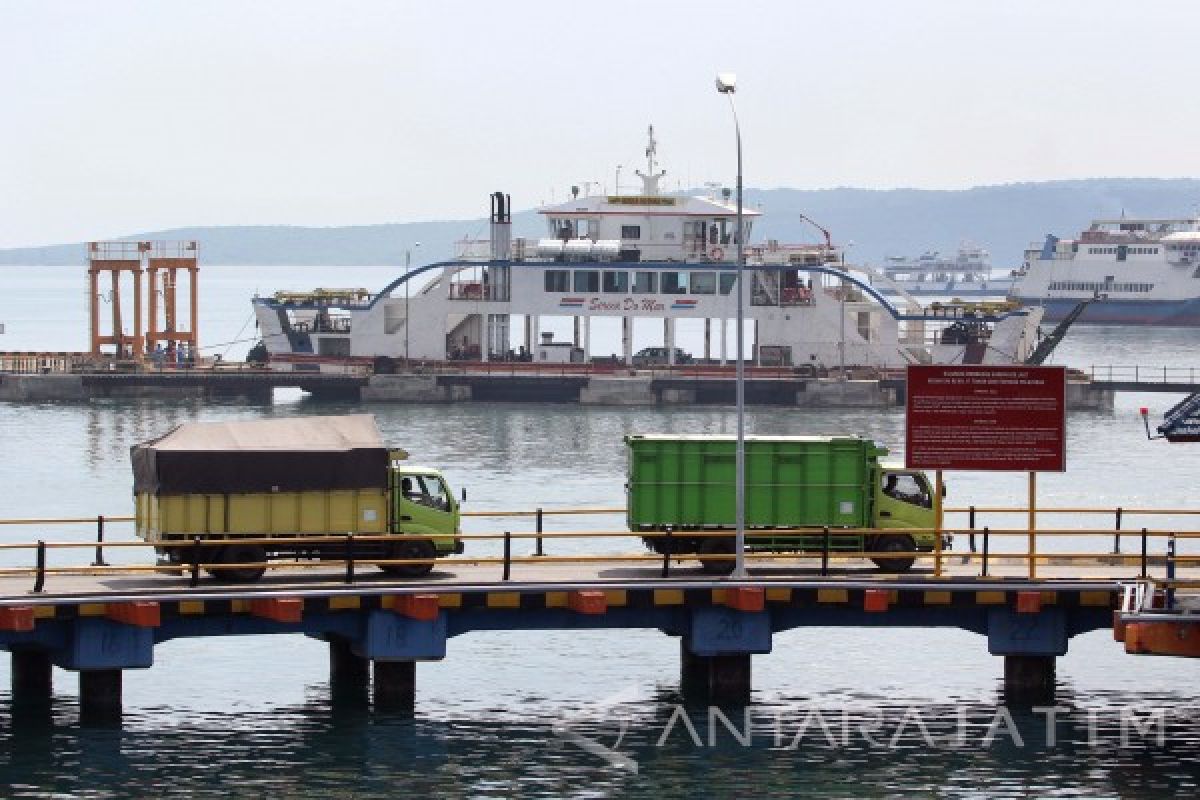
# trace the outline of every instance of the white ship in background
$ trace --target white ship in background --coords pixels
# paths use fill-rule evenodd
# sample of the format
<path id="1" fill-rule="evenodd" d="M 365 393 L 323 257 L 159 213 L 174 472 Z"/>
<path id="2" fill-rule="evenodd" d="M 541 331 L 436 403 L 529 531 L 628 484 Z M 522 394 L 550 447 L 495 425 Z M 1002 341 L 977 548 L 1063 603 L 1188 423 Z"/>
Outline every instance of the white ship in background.
<path id="1" fill-rule="evenodd" d="M 1081 301 L 1095 298 L 1079 319 L 1079 323 L 1135 325 L 1200 326 L 1200 218 L 1125 218 L 1096 220 L 1076 239 L 1061 239 L 1049 234 L 1044 242 L 1031 244 L 1010 295 L 1016 302 L 1044 308 L 1047 320 L 1063 319 Z"/>
<path id="2" fill-rule="evenodd" d="M 703 350 L 695 360 L 712 364 L 731 364 L 738 279 L 745 276 L 746 357 L 756 365 L 825 368 L 857 366 L 892 368 L 921 363 L 1021 363 L 1036 349 L 1041 312 L 1000 303 L 946 303 L 926 310 L 901 290 L 902 308 L 893 304 L 866 278 L 868 271 L 844 264 L 841 250 L 832 243 L 790 245 L 771 240 L 754 243 L 749 238 L 759 211 L 744 210 L 746 270 L 737 270 L 737 210 L 728 191 L 697 197 L 662 194 L 652 128 L 640 194 L 580 196 L 540 210 L 547 227 L 543 239 L 512 238 L 509 196 L 497 191 L 492 196 L 490 239 L 461 242 L 456 259 L 412 268 L 380 291 L 330 290 L 279 293 L 253 300 L 258 322 L 272 365 L 283 370 L 342 370 L 354 359 L 406 362 L 550 360 L 540 329 L 547 318 L 571 319 L 574 333 L 569 350 L 572 361 L 633 363 L 633 329 L 638 321 L 661 332 L 669 366 L 676 359 L 676 327 L 685 324 L 693 337 L 703 331 Z M 606 319 L 605 325 L 619 327 L 619 349 L 593 345 L 592 322 Z"/>
<path id="3" fill-rule="evenodd" d="M 895 286 L 912 295 L 954 297 L 977 296 L 1004 297 L 1010 292 L 1014 279 L 1014 271 L 998 275 L 993 273 L 989 251 L 964 241 L 954 257 L 943 256 L 937 251 L 928 251 L 916 258 L 901 256 L 888 256 L 880 270 Z M 885 294 L 894 294 L 895 288 L 885 285 L 880 290 Z"/>

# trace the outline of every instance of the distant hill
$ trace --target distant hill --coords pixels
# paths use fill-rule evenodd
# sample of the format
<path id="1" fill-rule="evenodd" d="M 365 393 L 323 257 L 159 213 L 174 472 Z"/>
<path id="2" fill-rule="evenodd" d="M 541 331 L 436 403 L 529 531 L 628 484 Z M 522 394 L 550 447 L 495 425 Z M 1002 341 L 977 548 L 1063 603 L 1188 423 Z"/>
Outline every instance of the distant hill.
<path id="1" fill-rule="evenodd" d="M 1019 265 L 1023 248 L 1048 233 L 1071 237 L 1096 216 L 1182 216 L 1195 213 L 1200 199 L 1200 180 L 1134 178 L 1022 183 L 957 190 L 874 190 L 843 188 L 820 190 L 748 189 L 746 206 L 765 211 L 752 235 L 755 240 L 816 241 L 821 234 L 798 218 L 800 212 L 829 228 L 837 244 L 855 243 L 848 256 L 852 261 L 876 263 L 886 255 L 918 255 L 928 249 L 952 253 L 963 239 L 989 249 L 998 268 Z M 420 241 L 421 247 L 413 252 L 413 264 L 451 258 L 455 239 L 487 237 L 486 219 L 333 227 L 263 226 L 194 227 L 129 234 L 126 239 L 198 239 L 202 265 L 403 265 L 405 249 Z M 77 265 L 85 262 L 83 243 L 0 250 L 0 265 Z M 542 235 L 541 221 L 533 210 L 513 214 L 514 236 Z"/>

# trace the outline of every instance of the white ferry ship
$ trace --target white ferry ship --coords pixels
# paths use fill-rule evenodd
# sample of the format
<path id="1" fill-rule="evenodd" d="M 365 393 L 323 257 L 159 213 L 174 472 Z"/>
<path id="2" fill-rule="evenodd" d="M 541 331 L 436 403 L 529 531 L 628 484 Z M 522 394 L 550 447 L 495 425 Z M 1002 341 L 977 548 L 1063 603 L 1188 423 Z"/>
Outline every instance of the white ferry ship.
<path id="1" fill-rule="evenodd" d="M 697 339 L 702 321 L 703 351 L 694 357 L 699 363 L 732 363 L 737 291 L 737 209 L 727 190 L 706 198 L 662 194 L 652 129 L 640 194 L 575 196 L 567 202 L 540 209 L 548 235 L 537 239 L 512 238 L 509 196 L 492 194 L 490 239 L 461 242 L 455 259 L 409 269 L 380 291 L 330 290 L 279 293 L 253 301 L 270 364 L 279 369 L 334 371 L 354 361 L 384 357 L 401 362 L 476 362 L 568 360 L 585 363 L 613 359 L 612 332 L 606 345 L 595 347 L 591 322 L 603 318 L 620 320 L 620 363 L 634 367 L 633 330 L 637 321 L 660 320 L 667 365 L 676 363 L 676 327 L 685 324 Z M 1036 347 L 1041 311 L 1000 304 L 950 303 L 925 310 L 909 296 L 899 310 L 862 274 L 844 265 L 841 251 L 831 243 L 795 245 L 749 241 L 759 211 L 745 209 L 745 278 L 746 358 L 756 365 L 830 368 L 844 366 L 899 367 L 913 363 L 1021 363 Z M 570 347 L 544 348 L 541 325 L 552 317 L 572 319 L 574 332 Z"/>
<path id="2" fill-rule="evenodd" d="M 994 275 L 988 251 L 965 241 L 959 247 L 954 257 L 943 256 L 937 251 L 928 251 L 915 258 L 903 256 L 887 256 L 880 270 L 895 286 L 914 296 L 975 296 L 1004 297 L 1009 293 L 1014 279 L 1012 274 Z M 896 290 L 886 285 L 881 288 L 884 294 L 893 294 Z"/>
<path id="3" fill-rule="evenodd" d="M 1034 243 L 1026 250 L 1024 262 L 1009 297 L 1018 302 L 1043 308 L 1048 321 L 1064 318 L 1082 299 L 1095 298 L 1079 319 L 1079 323 L 1184 326 L 1200 325 L 1200 217 L 1173 219 L 1097 219 L 1076 239 L 1062 239 L 1050 234 L 1043 243 Z"/>

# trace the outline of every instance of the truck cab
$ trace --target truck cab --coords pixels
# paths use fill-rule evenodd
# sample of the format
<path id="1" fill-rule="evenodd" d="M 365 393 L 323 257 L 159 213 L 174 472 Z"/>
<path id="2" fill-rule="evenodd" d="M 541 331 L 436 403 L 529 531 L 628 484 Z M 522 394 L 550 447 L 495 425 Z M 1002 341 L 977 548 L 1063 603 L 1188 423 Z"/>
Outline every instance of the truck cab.
<path id="1" fill-rule="evenodd" d="M 387 571 L 406 575 L 423 574 L 429 571 L 434 556 L 463 552 L 463 544 L 460 538 L 460 507 L 443 475 L 437 469 L 409 464 L 393 455 L 389 469 L 390 495 L 389 532 L 393 534 L 427 537 L 399 543 L 392 548 L 394 559 L 432 559 L 428 565 L 396 565 Z"/>
<path id="2" fill-rule="evenodd" d="M 936 539 L 933 530 L 936 526 L 935 491 L 928 478 L 922 471 L 907 469 L 900 464 L 882 463 L 879 468 L 875 490 L 872 526 L 879 529 L 924 529 L 928 531 L 899 534 L 883 534 L 876 537 L 874 542 L 867 544 L 868 549 L 878 551 L 931 551 L 935 549 Z M 911 559 L 888 559 L 887 568 L 905 569 L 912 564 Z"/>

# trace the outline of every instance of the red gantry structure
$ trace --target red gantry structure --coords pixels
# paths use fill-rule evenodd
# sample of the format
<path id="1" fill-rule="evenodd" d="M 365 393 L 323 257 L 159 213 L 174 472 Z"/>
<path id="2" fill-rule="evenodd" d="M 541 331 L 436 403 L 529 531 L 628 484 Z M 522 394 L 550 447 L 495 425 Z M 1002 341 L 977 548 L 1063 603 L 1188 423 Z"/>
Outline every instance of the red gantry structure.
<path id="1" fill-rule="evenodd" d="M 90 351 L 93 356 L 111 355 L 117 358 L 141 359 L 161 345 L 166 353 L 185 345 L 194 353 L 198 344 L 198 246 L 196 241 L 102 241 L 88 243 L 88 283 L 90 330 Z M 131 273 L 133 286 L 133 331 L 125 331 L 121 303 L 122 273 Z M 187 294 L 189 303 L 187 327 L 183 327 L 178 307 L 178 283 L 180 271 L 186 271 L 188 278 Z M 100 309 L 101 301 L 106 299 L 111 307 L 111 318 L 106 332 Z M 107 293 L 101 287 L 105 272 L 109 276 Z M 148 308 L 143 318 L 143 294 Z"/>

